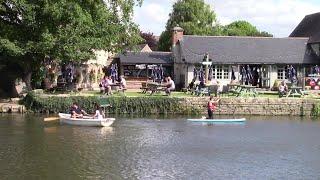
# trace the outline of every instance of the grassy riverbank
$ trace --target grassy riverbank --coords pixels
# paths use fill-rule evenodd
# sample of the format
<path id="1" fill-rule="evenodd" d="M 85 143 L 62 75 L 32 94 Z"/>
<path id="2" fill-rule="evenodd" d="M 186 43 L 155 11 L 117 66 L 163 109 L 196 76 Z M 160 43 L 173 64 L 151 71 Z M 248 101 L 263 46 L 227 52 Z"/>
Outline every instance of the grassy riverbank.
<path id="1" fill-rule="evenodd" d="M 208 96 L 199 97 L 181 92 L 174 92 L 170 97 L 160 93 L 152 95 L 135 92 L 127 92 L 124 94 L 118 93 L 111 96 L 105 96 L 94 91 L 92 92 L 88 92 L 61 94 L 54 94 L 38 93 L 36 92 L 30 93 L 24 98 L 23 103 L 30 112 L 51 113 L 68 112 L 70 106 L 73 102 L 77 102 L 82 108 L 89 112 L 93 112 L 95 103 L 104 104 L 111 104 L 112 108 L 107 108 L 105 112 L 112 114 L 133 114 L 140 115 L 163 114 L 206 114 L 206 109 L 205 107 L 208 100 Z M 306 116 L 320 116 L 320 100 L 316 97 L 306 96 L 302 98 L 279 98 L 274 94 L 259 94 L 259 97 L 237 97 L 226 95 L 222 96 L 217 108 L 216 114 L 231 115 L 283 115 Z"/>

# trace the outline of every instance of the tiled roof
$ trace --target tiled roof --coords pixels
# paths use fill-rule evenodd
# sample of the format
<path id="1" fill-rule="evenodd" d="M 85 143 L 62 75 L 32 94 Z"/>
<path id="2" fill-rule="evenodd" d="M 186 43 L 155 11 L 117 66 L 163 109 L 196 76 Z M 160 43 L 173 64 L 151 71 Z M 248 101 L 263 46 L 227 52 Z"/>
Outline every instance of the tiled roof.
<path id="1" fill-rule="evenodd" d="M 304 18 L 294 30 L 290 35 L 290 37 L 308 37 L 310 38 L 308 42 L 311 43 L 320 43 L 320 13 L 316 13 L 314 14 L 308 15 L 304 17 Z"/>
<path id="2" fill-rule="evenodd" d="M 172 55 L 172 53 L 170 52 L 162 52 L 155 51 L 151 52 L 126 52 L 125 54 L 121 54 L 120 57 L 120 63 L 123 64 L 173 64 Z"/>
<path id="3" fill-rule="evenodd" d="M 182 51 L 182 55 L 187 63 L 197 63 L 203 61 L 205 53 L 209 52 L 209 58 L 212 59 L 213 63 L 222 64 L 232 64 L 236 63 L 241 64 L 241 63 L 245 64 L 249 63 L 254 64 L 300 64 L 305 63 L 310 64 L 317 63 L 314 59 L 306 56 L 306 45 L 309 38 L 274 38 L 258 37 L 214 36 L 202 36 L 184 35 L 179 43 Z"/>

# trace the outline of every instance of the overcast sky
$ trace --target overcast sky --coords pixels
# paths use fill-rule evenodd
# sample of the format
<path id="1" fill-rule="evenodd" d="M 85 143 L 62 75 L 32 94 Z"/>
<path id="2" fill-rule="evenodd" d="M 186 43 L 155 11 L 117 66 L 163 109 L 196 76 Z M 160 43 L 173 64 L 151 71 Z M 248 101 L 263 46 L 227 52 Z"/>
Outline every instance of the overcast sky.
<path id="1" fill-rule="evenodd" d="M 236 20 L 245 20 L 251 23 L 261 31 L 266 31 L 272 34 L 276 37 L 287 37 L 304 17 L 306 15 L 318 12 L 320 12 L 320 0 L 205 0 L 206 3 L 210 4 L 215 13 L 216 13 L 218 22 L 224 25 L 228 24 Z M 160 35 L 164 29 L 168 18 L 168 14 L 172 11 L 172 5 L 177 0 L 144 0 L 142 7 L 136 7 L 135 9 L 134 20 L 143 32 L 152 32 L 156 35 Z"/>

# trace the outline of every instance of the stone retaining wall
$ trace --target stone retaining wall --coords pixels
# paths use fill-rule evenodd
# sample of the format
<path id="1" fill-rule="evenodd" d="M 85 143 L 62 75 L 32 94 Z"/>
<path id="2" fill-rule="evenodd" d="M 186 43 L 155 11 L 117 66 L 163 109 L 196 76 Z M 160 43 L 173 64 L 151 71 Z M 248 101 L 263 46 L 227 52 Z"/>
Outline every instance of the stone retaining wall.
<path id="1" fill-rule="evenodd" d="M 295 115 L 310 116 L 313 108 L 315 104 L 320 103 L 320 100 L 307 99 L 293 98 L 282 98 L 278 99 L 274 98 L 230 98 L 224 97 L 226 98 L 221 98 L 216 110 L 216 114 L 227 115 L 234 115 L 232 114 L 239 115 Z M 195 98 L 186 98 L 186 106 L 192 106 L 198 108 L 203 108 L 203 114 L 206 114 L 206 105 L 209 99 L 208 97 L 197 97 Z"/>

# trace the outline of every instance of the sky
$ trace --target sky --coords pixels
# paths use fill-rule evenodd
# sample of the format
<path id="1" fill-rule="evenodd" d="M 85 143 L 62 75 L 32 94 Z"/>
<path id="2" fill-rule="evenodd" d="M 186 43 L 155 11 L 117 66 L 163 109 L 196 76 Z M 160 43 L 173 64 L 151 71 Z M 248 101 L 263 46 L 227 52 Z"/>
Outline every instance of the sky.
<path id="1" fill-rule="evenodd" d="M 276 37 L 288 37 L 294 29 L 304 17 L 305 15 L 320 12 L 320 0 L 205 0 L 205 2 L 211 6 L 212 10 L 216 13 L 218 22 L 223 25 L 225 25 L 237 20 L 244 20 L 249 22 L 255 26 L 261 31 L 266 31 L 272 34 Z M 172 6 L 176 0 L 144 0 L 144 1 L 141 7 L 135 7 L 135 11 L 133 19 L 135 23 L 137 23 L 143 32 L 151 32 L 155 35 L 160 35 L 162 31 L 164 31 L 166 23 L 169 17 L 169 13 L 172 12 Z"/>

